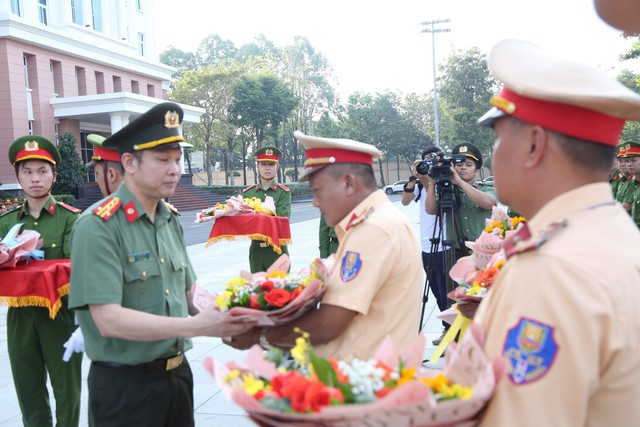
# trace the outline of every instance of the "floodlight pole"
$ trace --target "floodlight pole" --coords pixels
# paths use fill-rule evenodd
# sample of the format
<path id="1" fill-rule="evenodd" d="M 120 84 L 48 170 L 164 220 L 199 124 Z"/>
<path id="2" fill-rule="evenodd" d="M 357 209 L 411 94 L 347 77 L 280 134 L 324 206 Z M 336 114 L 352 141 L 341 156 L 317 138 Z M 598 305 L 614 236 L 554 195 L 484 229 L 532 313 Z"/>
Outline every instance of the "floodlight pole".
<path id="1" fill-rule="evenodd" d="M 434 102 L 435 122 L 435 143 L 437 147 L 440 147 L 439 127 L 438 112 L 437 84 L 436 77 L 435 41 L 435 33 L 451 32 L 450 28 L 435 28 L 435 24 L 449 23 L 451 19 L 438 19 L 434 20 L 421 22 L 421 25 L 426 26 L 420 31 L 423 33 L 432 33 L 432 51 L 433 73 Z"/>

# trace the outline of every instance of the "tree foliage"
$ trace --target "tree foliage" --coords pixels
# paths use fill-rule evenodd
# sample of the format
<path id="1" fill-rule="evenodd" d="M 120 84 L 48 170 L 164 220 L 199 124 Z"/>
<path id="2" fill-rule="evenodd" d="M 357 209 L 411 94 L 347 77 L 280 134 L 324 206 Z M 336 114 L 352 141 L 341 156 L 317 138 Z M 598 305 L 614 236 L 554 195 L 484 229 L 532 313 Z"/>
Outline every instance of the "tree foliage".
<path id="1" fill-rule="evenodd" d="M 58 137 L 58 143 L 57 147 L 60 153 L 62 161 L 57 170 L 57 178 L 52 190 L 52 194 L 74 194 L 77 190 L 84 182 L 86 171 L 79 154 L 76 150 L 77 139 L 70 131 L 63 135 Z"/>
<path id="2" fill-rule="evenodd" d="M 478 146 L 484 154 L 490 154 L 493 143 L 493 138 L 489 129 L 477 126 L 476 122 L 487 110 L 491 96 L 495 94 L 498 85 L 491 75 L 488 68 L 485 55 L 477 48 L 472 48 L 466 51 L 458 51 L 451 54 L 444 65 L 440 65 L 439 90 L 439 100 L 446 123 L 441 132 L 442 138 L 446 144 L 450 148 L 461 142 L 470 142 Z"/>

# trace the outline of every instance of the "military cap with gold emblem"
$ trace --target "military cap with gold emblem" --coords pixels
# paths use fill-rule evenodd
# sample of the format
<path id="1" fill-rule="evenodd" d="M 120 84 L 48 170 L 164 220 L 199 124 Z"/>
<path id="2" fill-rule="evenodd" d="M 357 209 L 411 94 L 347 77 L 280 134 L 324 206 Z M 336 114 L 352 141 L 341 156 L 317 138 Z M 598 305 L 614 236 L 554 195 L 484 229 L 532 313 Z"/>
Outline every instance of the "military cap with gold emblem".
<path id="1" fill-rule="evenodd" d="M 93 155 L 91 158 L 92 161 L 84 166 L 89 167 L 93 166 L 95 162 L 102 161 L 107 161 L 120 162 L 120 155 L 115 148 L 104 148 L 103 143 L 106 138 L 102 136 L 95 134 L 89 134 L 86 138 L 87 141 L 93 145 Z"/>
<path id="2" fill-rule="evenodd" d="M 621 158 L 624 157 L 625 151 L 625 146 L 624 142 L 620 142 L 616 147 L 616 156 L 617 158 Z"/>
<path id="3" fill-rule="evenodd" d="M 348 139 L 326 138 L 306 135 L 299 131 L 295 131 L 294 136 L 297 140 L 306 150 L 306 159 L 304 163 L 305 169 L 298 181 L 304 181 L 308 180 L 311 174 L 331 164 L 346 163 L 352 163 L 365 164 L 371 166 L 373 163 L 373 159 L 378 159 L 381 155 L 380 151 L 373 145 Z"/>
<path id="4" fill-rule="evenodd" d="M 624 152 L 623 157 L 627 158 L 630 157 L 640 156 L 640 143 L 633 141 L 625 141 L 624 144 Z"/>
<path id="5" fill-rule="evenodd" d="M 280 157 L 282 154 L 281 150 L 274 146 L 264 146 L 256 151 L 256 162 L 279 162 Z"/>
<path id="6" fill-rule="evenodd" d="M 16 163 L 26 160 L 41 160 L 50 162 L 56 167 L 60 165 L 61 160 L 59 152 L 56 146 L 48 139 L 39 135 L 26 135 L 15 140 L 10 146 L 8 155 L 10 163 L 15 166 Z"/>
<path id="7" fill-rule="evenodd" d="M 163 102 L 153 107 L 149 110 L 109 137 L 104 140 L 102 147 L 106 149 L 116 149 L 120 154 L 154 148 L 165 148 L 180 147 L 185 140 L 180 133 L 180 126 L 184 114 L 182 109 L 178 104 L 170 102 Z"/>
<path id="8" fill-rule="evenodd" d="M 474 160 L 478 169 L 482 167 L 483 162 L 483 158 L 481 153 L 479 149 L 475 145 L 471 143 L 460 143 L 454 147 L 452 151 L 452 155 L 456 155 L 461 154 L 468 158 Z"/>
<path id="9" fill-rule="evenodd" d="M 512 116 L 529 123 L 539 125 L 549 130 L 584 140 L 609 146 L 615 146 L 618 142 L 625 120 L 640 120 L 640 96 L 595 68 L 552 55 L 533 44 L 518 40 L 505 40 L 500 42 L 493 48 L 488 57 L 488 62 L 490 69 L 496 78 L 504 83 L 504 88 L 500 94 L 491 98 L 490 102 L 494 107 L 477 121 L 481 125 L 492 126 L 495 120 L 504 116 Z"/>

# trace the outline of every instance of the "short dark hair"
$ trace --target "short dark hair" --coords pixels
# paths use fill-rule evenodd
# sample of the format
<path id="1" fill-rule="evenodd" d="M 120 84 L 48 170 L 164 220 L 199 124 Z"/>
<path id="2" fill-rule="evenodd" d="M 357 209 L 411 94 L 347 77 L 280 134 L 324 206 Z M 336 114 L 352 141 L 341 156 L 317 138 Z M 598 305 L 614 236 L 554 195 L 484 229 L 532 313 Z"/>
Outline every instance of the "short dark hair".
<path id="1" fill-rule="evenodd" d="M 556 140 L 562 151 L 565 155 L 573 159 L 580 165 L 586 169 L 592 170 L 609 171 L 615 155 L 616 147 L 593 142 L 552 131 L 546 130 L 554 135 Z"/>
<path id="2" fill-rule="evenodd" d="M 435 153 L 436 154 L 440 157 L 444 157 L 444 154 L 442 150 L 438 147 L 434 145 L 430 145 L 422 151 L 421 157 L 424 161 L 425 156 L 429 154 Z"/>
<path id="3" fill-rule="evenodd" d="M 121 162 L 112 161 L 102 160 L 103 166 L 106 170 L 110 167 L 114 169 L 120 173 L 122 175 L 124 175 L 124 169 L 121 163 Z"/>
<path id="4" fill-rule="evenodd" d="M 14 166 L 15 170 L 16 176 L 17 177 L 19 173 L 20 167 L 26 161 L 18 161 L 20 162 L 16 162 Z M 45 162 L 51 167 L 52 173 L 56 173 L 56 169 L 54 165 L 52 163 L 48 162 Z"/>

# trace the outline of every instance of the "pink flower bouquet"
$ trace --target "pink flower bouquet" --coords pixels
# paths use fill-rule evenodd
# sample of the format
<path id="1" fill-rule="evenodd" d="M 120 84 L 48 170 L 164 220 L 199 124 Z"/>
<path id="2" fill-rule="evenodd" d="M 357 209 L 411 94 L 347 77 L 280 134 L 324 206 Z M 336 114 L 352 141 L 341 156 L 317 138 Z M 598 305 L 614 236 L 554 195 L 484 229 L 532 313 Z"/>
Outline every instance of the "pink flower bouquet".
<path id="1" fill-rule="evenodd" d="M 312 309 L 317 305 L 325 291 L 329 278 L 329 271 L 321 259 L 316 259 L 307 267 L 294 274 L 285 274 L 289 267 L 289 260 L 286 254 L 280 257 L 267 271 L 252 274 L 242 271 L 240 275 L 227 282 L 225 291 L 215 296 L 215 306 L 222 311 L 229 311 L 237 315 L 246 315 L 257 318 L 259 326 L 271 326 L 289 322 Z"/>
<path id="2" fill-rule="evenodd" d="M 458 347 L 447 353 L 442 371 L 425 369 L 420 365 L 426 341 L 424 335 L 419 335 L 413 343 L 399 352 L 394 351 L 389 337 L 384 341 L 376 356 L 370 360 L 351 359 L 339 361 L 318 358 L 309 344 L 308 334 L 303 333 L 290 353 L 296 362 L 283 369 L 266 360 L 261 348 L 253 346 L 244 364 L 233 361 L 223 364 L 206 358 L 205 366 L 227 397 L 246 411 L 250 417 L 261 425 L 270 426 L 294 425 L 299 426 L 368 426 L 372 425 L 413 426 L 433 426 L 474 425 L 473 419 L 485 405 L 495 390 L 496 380 L 494 365 L 487 357 L 473 334 L 468 334 Z"/>
<path id="3" fill-rule="evenodd" d="M 195 222 L 200 223 L 207 221 L 211 221 L 223 216 L 232 216 L 253 214 L 257 213 L 274 216 L 276 211 L 274 202 L 272 197 L 267 196 L 264 202 L 255 197 L 249 198 L 244 198 L 240 195 L 230 197 L 224 204 L 220 203 L 203 210 L 197 214 Z"/>
<path id="4" fill-rule="evenodd" d="M 20 260 L 31 257 L 39 258 L 42 256 L 33 252 L 41 248 L 43 243 L 38 232 L 33 230 L 23 230 L 22 233 L 18 234 L 23 224 L 17 224 L 12 227 L 4 238 L 0 242 L 0 268 L 10 268 L 15 267 Z"/>

